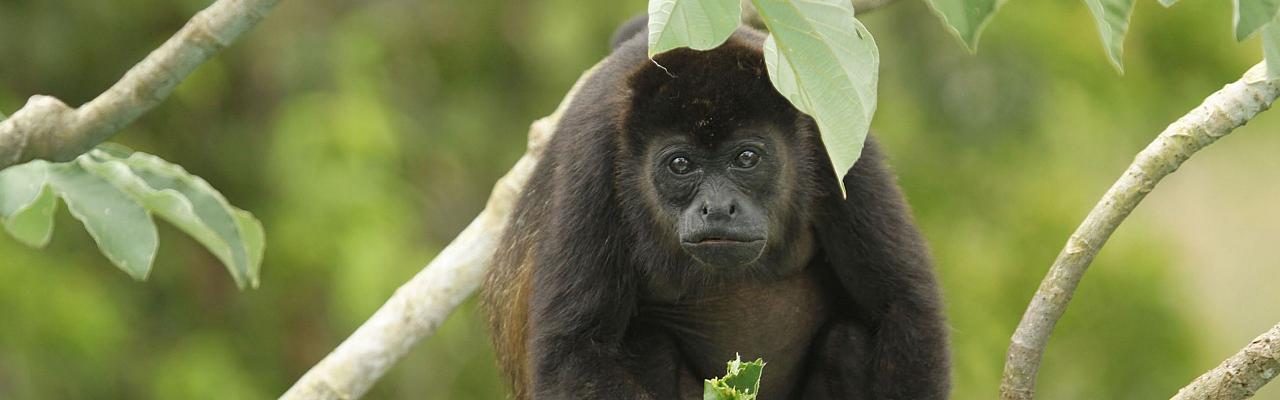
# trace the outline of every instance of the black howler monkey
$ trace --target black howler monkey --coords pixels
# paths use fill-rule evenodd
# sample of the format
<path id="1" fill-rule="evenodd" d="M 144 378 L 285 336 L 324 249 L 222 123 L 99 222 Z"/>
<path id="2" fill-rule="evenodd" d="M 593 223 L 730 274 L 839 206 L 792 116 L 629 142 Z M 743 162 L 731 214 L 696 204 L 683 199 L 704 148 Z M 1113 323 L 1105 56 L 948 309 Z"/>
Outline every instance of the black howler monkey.
<path id="1" fill-rule="evenodd" d="M 760 399 L 941 399 L 949 394 L 949 358 L 939 296 L 926 249 L 876 143 L 869 140 L 860 159 L 844 176 L 848 198 L 842 196 L 813 119 L 797 111 L 770 83 L 762 57 L 763 34 L 741 27 L 724 45 L 706 52 L 678 49 L 648 59 L 642 18 L 620 29 L 612 53 L 582 87 L 566 111 L 515 210 L 486 283 L 484 298 L 499 362 L 518 399 L 653 399 L 700 398 L 702 380 L 723 374 L 725 361 L 740 353 L 745 358 L 767 360 Z"/>

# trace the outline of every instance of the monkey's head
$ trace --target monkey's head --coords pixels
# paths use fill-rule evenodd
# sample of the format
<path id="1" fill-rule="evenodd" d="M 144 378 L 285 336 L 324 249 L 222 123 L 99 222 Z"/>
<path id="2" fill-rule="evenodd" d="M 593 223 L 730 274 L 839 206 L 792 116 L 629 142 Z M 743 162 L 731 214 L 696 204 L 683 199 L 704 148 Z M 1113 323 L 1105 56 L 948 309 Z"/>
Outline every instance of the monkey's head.
<path id="1" fill-rule="evenodd" d="M 718 270 L 755 264 L 788 265 L 774 262 L 804 256 L 794 250 L 812 246 L 808 209 L 813 202 L 812 155 L 817 135 L 811 119 L 798 112 L 770 83 L 758 44 L 735 36 L 726 44 L 712 51 L 674 50 L 638 66 L 630 78 L 630 104 L 625 115 L 623 153 L 618 158 L 618 171 L 634 170 L 640 164 L 638 175 L 622 181 L 623 185 L 636 186 L 650 219 L 655 220 L 656 237 L 669 248 L 662 250 L 684 252 L 702 266 Z"/>

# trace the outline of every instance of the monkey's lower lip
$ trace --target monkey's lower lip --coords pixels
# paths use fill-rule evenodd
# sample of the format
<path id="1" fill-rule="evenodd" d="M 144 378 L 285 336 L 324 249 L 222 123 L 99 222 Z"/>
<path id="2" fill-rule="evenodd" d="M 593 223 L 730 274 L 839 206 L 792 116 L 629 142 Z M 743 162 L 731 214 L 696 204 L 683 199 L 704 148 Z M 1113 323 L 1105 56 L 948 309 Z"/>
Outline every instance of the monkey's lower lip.
<path id="1" fill-rule="evenodd" d="M 705 238 L 694 242 L 685 242 L 686 245 L 692 245 L 696 246 L 707 245 L 724 245 L 743 244 L 747 244 L 762 241 L 762 239 L 748 239 L 744 240 L 740 239 L 718 238 Z"/>
<path id="2" fill-rule="evenodd" d="M 761 239 L 748 240 L 721 238 L 702 238 L 695 242 L 690 241 L 682 243 L 685 251 L 702 263 L 707 265 L 729 267 L 744 265 L 758 258 L 763 252 L 765 245 L 765 240 Z"/>

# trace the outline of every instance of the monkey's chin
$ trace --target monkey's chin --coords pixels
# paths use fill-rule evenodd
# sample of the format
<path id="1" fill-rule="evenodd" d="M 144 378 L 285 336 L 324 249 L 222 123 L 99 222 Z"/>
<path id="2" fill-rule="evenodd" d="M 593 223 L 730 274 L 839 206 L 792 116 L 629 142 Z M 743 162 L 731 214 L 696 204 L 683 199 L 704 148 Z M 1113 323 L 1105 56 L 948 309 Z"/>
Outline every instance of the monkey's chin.
<path id="1" fill-rule="evenodd" d="M 704 240 L 696 243 L 684 242 L 681 247 L 700 263 L 716 267 L 736 267 L 748 264 L 755 261 L 762 255 L 765 248 L 765 240 L 738 241 L 734 240 Z"/>

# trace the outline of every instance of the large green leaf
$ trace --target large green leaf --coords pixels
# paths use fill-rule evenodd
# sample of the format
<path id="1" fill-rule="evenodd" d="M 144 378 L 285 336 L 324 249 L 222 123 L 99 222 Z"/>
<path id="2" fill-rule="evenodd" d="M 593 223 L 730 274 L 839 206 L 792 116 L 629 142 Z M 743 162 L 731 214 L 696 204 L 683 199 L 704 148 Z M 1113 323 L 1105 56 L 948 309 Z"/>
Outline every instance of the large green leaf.
<path id="1" fill-rule="evenodd" d="M 1267 68 L 1267 79 L 1274 80 L 1280 79 L 1280 15 L 1277 15 L 1271 23 L 1264 25 L 1262 32 L 1262 40 L 1265 60 Z"/>
<path id="2" fill-rule="evenodd" d="M 208 248 L 227 266 L 238 283 L 258 287 L 258 273 L 264 244 L 261 224 L 247 212 L 233 207 L 220 193 L 204 180 L 187 172 L 180 166 L 168 163 L 157 157 L 148 154 L 134 153 L 126 162 L 131 169 L 150 186 L 158 190 L 176 191 L 183 198 L 189 201 L 196 218 L 192 223 L 198 223 L 214 233 L 214 237 L 204 239 L 193 230 L 187 232 L 198 239 Z M 225 247 L 227 252 L 216 250 Z"/>
<path id="3" fill-rule="evenodd" d="M 107 179 L 83 168 L 85 164 L 79 158 L 68 163 L 50 164 L 48 171 L 50 176 L 49 182 L 60 197 L 64 199 L 71 214 L 81 221 L 104 255 L 117 266 L 137 280 L 145 280 L 149 273 L 158 245 L 158 235 L 153 221 L 149 213 L 131 197 Z"/>
<path id="4" fill-rule="evenodd" d="M 648 39 L 650 56 L 675 48 L 688 47 L 697 50 L 708 50 L 718 46 L 728 38 L 739 24 L 741 17 L 741 6 L 739 0 L 649 0 Z"/>
<path id="5" fill-rule="evenodd" d="M 1280 0 L 1234 0 L 1234 21 L 1235 34 L 1237 41 L 1242 41 L 1267 24 L 1276 16 L 1278 10 L 1280 10 Z"/>
<path id="6" fill-rule="evenodd" d="M 256 276 L 249 283 L 250 273 L 249 257 L 235 221 L 235 212 L 213 188 L 201 179 L 190 175 L 180 168 L 150 155 L 136 153 L 125 160 L 116 159 L 107 153 L 95 151 L 90 153 L 92 157 L 84 157 L 80 159 L 85 168 L 109 180 L 112 184 L 128 193 L 149 211 L 160 216 L 197 240 L 227 266 L 238 285 L 243 286 L 247 283 L 257 286 Z"/>
<path id="7" fill-rule="evenodd" d="M 854 16 L 854 9 L 848 0 L 753 0 L 763 20 L 771 32 L 764 45 L 764 55 L 769 74 L 774 86 L 800 110 L 812 116 L 818 124 L 822 139 L 839 179 L 849 170 L 859 157 L 876 107 L 876 90 L 878 79 L 879 53 L 872 36 Z"/>
<path id="8" fill-rule="evenodd" d="M 1110 62 L 1119 71 L 1123 73 L 1123 63 L 1122 58 L 1124 41 L 1135 0 L 1084 0 L 1093 16 Z"/>
<path id="9" fill-rule="evenodd" d="M 68 163 L 54 164 L 38 161 L 0 171 L 0 218 L 8 231 L 24 243 L 39 247 L 47 243 L 52 227 L 52 214 L 56 207 L 56 195 L 64 199 L 73 215 L 82 221 L 108 259 L 137 279 L 145 279 L 150 270 L 157 246 L 156 229 L 150 215 L 158 215 L 197 240 L 226 265 L 239 286 L 257 286 L 264 245 L 264 235 L 261 225 L 250 213 L 233 207 L 205 181 L 154 156 L 134 152 L 121 146 L 104 145 Z"/>
<path id="10" fill-rule="evenodd" d="M 929 4 L 937 16 L 941 18 L 952 34 L 963 42 L 970 51 L 976 51 L 981 33 L 996 11 L 1004 4 L 1005 0 L 928 0 Z"/>

